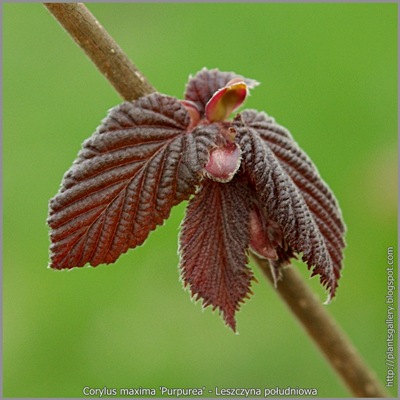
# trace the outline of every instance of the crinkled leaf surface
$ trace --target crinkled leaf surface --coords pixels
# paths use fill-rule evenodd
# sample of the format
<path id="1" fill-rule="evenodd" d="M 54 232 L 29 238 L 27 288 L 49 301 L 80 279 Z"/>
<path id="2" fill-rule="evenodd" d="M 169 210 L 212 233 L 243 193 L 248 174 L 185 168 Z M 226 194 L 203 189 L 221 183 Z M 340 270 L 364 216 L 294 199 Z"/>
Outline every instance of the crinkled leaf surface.
<path id="1" fill-rule="evenodd" d="M 87 140 L 70 170 L 65 175 L 59 192 L 50 202 L 50 214 L 48 220 L 51 230 L 51 267 L 58 269 L 82 266 L 88 263 L 95 266 L 101 263 L 112 263 L 124 252 L 142 243 L 151 231 L 168 217 L 172 206 L 189 197 L 195 190 L 200 178 L 200 172 L 208 159 L 208 148 L 213 145 L 215 130 L 211 127 L 186 133 L 190 119 L 187 111 L 178 100 L 165 95 L 153 94 L 132 102 L 126 102 L 112 109 L 97 131 Z"/>
<path id="2" fill-rule="evenodd" d="M 332 193 L 320 177 L 315 167 L 309 159 L 293 140 L 289 132 L 265 114 L 251 110 L 247 110 L 237 117 L 235 121 L 243 158 L 242 163 L 269 218 L 277 222 L 283 231 L 285 239 L 292 249 L 298 253 L 303 253 L 303 259 L 308 263 L 309 267 L 314 266 L 313 275 L 319 274 L 321 282 L 330 290 L 330 297 L 334 296 L 340 272 L 344 245 L 343 235 L 345 229 L 337 203 Z"/>
<path id="3" fill-rule="evenodd" d="M 246 251 L 249 241 L 249 217 L 251 206 L 251 194 L 246 184 L 237 177 L 229 183 L 221 183 L 208 180 L 204 182 L 199 192 L 190 202 L 187 209 L 180 236 L 180 265 L 182 277 L 185 286 L 189 286 L 192 294 L 197 299 L 202 298 L 204 307 L 211 305 L 215 308 L 219 308 L 223 315 L 225 321 L 234 331 L 236 323 L 234 316 L 240 305 L 250 293 L 250 283 L 253 276 L 251 270 L 246 266 L 248 261 Z"/>
<path id="4" fill-rule="evenodd" d="M 222 72 L 217 69 L 209 70 L 204 68 L 194 76 L 190 78 L 185 91 L 185 99 L 194 102 L 197 106 L 200 112 L 204 115 L 205 108 L 207 103 L 217 91 L 227 85 L 232 79 L 238 78 L 245 83 L 251 88 L 259 84 L 257 81 L 243 77 L 233 72 Z"/>

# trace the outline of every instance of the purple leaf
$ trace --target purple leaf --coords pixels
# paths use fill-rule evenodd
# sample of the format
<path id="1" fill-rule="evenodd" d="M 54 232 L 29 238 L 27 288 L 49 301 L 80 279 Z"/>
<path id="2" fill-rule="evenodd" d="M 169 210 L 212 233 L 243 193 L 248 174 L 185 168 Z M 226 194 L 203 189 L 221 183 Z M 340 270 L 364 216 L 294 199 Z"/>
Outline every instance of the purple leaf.
<path id="1" fill-rule="evenodd" d="M 237 177 L 229 183 L 220 183 L 207 180 L 203 184 L 199 192 L 189 203 L 180 236 L 180 253 L 181 257 L 180 266 L 184 285 L 189 286 L 192 294 L 196 299 L 203 298 L 203 307 L 210 305 L 214 308 L 219 308 L 223 315 L 225 321 L 234 331 L 236 323 L 234 316 L 240 305 L 250 293 L 250 283 L 253 278 L 252 271 L 246 266 L 248 261 L 246 251 L 249 241 L 249 216 L 251 208 L 251 194 L 245 182 Z"/>
<path id="2" fill-rule="evenodd" d="M 208 159 L 208 148 L 214 145 L 215 129 L 211 127 L 186 133 L 190 118 L 185 107 L 176 99 L 158 94 L 152 94 L 133 102 L 126 102 L 112 109 L 97 131 L 87 140 L 71 168 L 65 175 L 59 192 L 50 202 L 50 211 L 48 223 L 51 228 L 51 267 L 57 269 L 80 267 L 88 263 L 95 266 L 101 263 L 111 263 L 127 250 L 143 243 L 151 231 L 168 217 L 172 207 L 192 195 L 201 178 L 201 172 Z"/>
<path id="3" fill-rule="evenodd" d="M 252 110 L 247 110 L 235 119 L 235 123 L 242 152 L 242 164 L 245 170 L 254 186 L 265 214 L 265 218 L 277 223 L 282 230 L 285 240 L 292 250 L 298 253 L 303 253 L 303 259 L 310 267 L 314 266 L 312 275 L 319 274 L 321 282 L 330 290 L 330 297 L 334 296 L 340 272 L 344 245 L 343 235 L 345 230 L 340 211 L 333 195 L 320 177 L 315 167 L 309 159 L 293 140 L 289 132 L 285 129 L 276 124 L 274 120 L 263 113 L 258 113 Z"/>
<path id="4" fill-rule="evenodd" d="M 265 140 L 280 162 L 283 168 L 287 173 L 300 191 L 316 222 L 323 235 L 331 257 L 334 263 L 334 269 L 336 277 L 339 278 L 345 243 L 343 238 L 345 230 L 345 227 L 340 209 L 336 200 L 332 192 L 319 175 L 317 169 L 309 158 L 296 144 L 287 130 L 277 124 L 271 117 L 267 117 L 264 113 L 258 113 L 258 118 L 262 117 L 263 121 L 258 121 L 254 126 L 264 141 Z M 249 110 L 243 113 L 243 118 L 253 119 L 255 112 Z M 250 122 L 249 126 L 253 126 Z"/>

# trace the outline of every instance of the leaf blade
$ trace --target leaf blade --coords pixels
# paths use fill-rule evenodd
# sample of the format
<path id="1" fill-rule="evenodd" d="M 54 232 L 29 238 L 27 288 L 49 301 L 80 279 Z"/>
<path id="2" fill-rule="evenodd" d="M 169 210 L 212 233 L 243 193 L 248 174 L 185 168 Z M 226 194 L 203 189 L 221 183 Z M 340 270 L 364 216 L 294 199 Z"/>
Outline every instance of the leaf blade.
<path id="1" fill-rule="evenodd" d="M 180 237 L 180 264 L 181 276 L 185 286 L 189 286 L 193 297 L 203 298 L 203 307 L 210 305 L 220 310 L 226 323 L 235 331 L 236 324 L 235 315 L 244 299 L 251 294 L 250 285 L 253 276 L 252 272 L 247 266 L 247 251 L 249 240 L 249 216 L 251 208 L 250 191 L 246 184 L 241 182 L 240 178 L 236 178 L 228 183 L 220 183 L 209 180 L 205 180 L 199 192 L 190 202 L 182 226 Z"/>
<path id="2" fill-rule="evenodd" d="M 250 110 L 246 110 L 235 120 L 241 136 L 241 143 L 245 168 L 255 185 L 269 218 L 273 218 L 281 227 L 288 243 L 296 253 L 303 252 L 303 260 L 307 262 L 309 268 L 314 266 L 312 275 L 319 274 L 321 283 L 330 290 L 330 297 L 334 296 L 342 267 L 343 249 L 345 245 L 343 237 L 345 228 L 337 201 L 328 187 L 320 177 L 316 168 L 312 162 L 294 141 L 290 133 L 265 114 Z"/>
<path id="3" fill-rule="evenodd" d="M 112 109 L 98 130 L 85 142 L 74 164 L 65 175 L 59 192 L 50 202 L 48 223 L 51 229 L 51 267 L 56 269 L 71 268 L 89 263 L 93 266 L 103 263 L 112 263 L 124 252 L 143 243 L 149 233 L 164 221 L 169 215 L 171 208 L 194 193 L 196 186 L 201 178 L 200 171 L 208 159 L 207 149 L 213 142 L 213 132 L 205 130 L 187 133 L 186 129 L 191 121 L 186 110 L 175 98 L 153 93 L 132 103 L 126 102 Z"/>

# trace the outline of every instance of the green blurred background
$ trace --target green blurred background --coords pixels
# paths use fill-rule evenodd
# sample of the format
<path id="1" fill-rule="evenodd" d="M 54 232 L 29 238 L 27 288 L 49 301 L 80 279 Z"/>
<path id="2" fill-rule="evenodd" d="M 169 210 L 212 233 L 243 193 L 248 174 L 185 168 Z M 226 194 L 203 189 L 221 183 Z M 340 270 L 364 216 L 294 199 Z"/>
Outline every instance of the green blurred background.
<path id="1" fill-rule="evenodd" d="M 82 388 L 159 387 L 304 387 L 317 387 L 319 397 L 345 397 L 349 394 L 257 268 L 258 284 L 253 284 L 254 296 L 238 312 L 238 336 L 225 327 L 219 315 L 190 301 L 189 293 L 183 290 L 178 276 L 177 235 L 186 204 L 174 208 L 168 222 L 151 234 L 144 246 L 122 255 L 115 265 L 60 272 L 47 269 L 49 240 L 46 222 L 48 200 L 57 192 L 63 173 L 71 166 L 83 140 L 94 131 L 109 108 L 122 101 L 119 96 L 43 6 L 38 4 L 4 4 L 3 13 L 3 120 L 4 256 L 3 335 L 4 397 L 83 397 Z M 89 4 L 89 8 L 160 92 L 181 97 L 188 76 L 205 66 L 234 71 L 261 82 L 245 105 L 268 112 L 287 128 L 312 159 L 339 199 L 348 228 L 345 267 L 336 299 L 326 308 L 337 320 L 382 381 L 386 380 L 385 354 L 386 348 L 386 247 L 397 245 L 397 4 L 133 4 Z M 316 277 L 308 281 L 323 303 L 326 296 Z M 296 266 L 308 280 L 307 267 L 299 262 Z"/>

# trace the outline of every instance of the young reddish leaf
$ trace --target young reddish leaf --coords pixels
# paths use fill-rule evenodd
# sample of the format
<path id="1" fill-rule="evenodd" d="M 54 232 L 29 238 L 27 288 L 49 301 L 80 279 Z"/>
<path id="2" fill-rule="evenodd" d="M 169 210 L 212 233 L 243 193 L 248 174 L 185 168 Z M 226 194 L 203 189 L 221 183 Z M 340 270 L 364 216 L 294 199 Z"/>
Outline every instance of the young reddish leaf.
<path id="1" fill-rule="evenodd" d="M 249 216 L 251 208 L 251 194 L 246 184 L 237 177 L 227 184 L 206 180 L 199 191 L 190 201 L 182 227 L 180 238 L 180 267 L 183 281 L 185 286 L 189 286 L 192 294 L 197 299 L 202 298 L 204 308 L 211 304 L 214 308 L 219 308 L 223 315 L 225 321 L 234 331 L 236 323 L 234 316 L 240 305 L 250 293 L 250 283 L 253 278 L 252 271 L 246 266 L 247 262 L 246 250 L 249 242 Z"/>
<path id="2" fill-rule="evenodd" d="M 224 87 L 231 81 L 235 82 L 240 81 L 245 83 L 249 89 L 254 87 L 260 83 L 252 79 L 245 78 L 233 72 L 222 72 L 217 69 L 209 70 L 204 68 L 193 77 L 190 77 L 188 84 L 186 86 L 185 95 L 185 99 L 194 102 L 197 106 L 200 112 L 204 114 L 206 105 L 208 102 L 218 90 Z"/>
<path id="3" fill-rule="evenodd" d="M 244 82 L 238 81 L 240 82 L 229 83 L 224 87 L 218 90 L 211 98 L 206 104 L 205 113 L 207 120 L 211 122 L 222 121 L 228 118 L 232 112 L 236 109 L 243 103 L 246 98 L 248 94 L 248 90 L 247 86 Z"/>
<path id="4" fill-rule="evenodd" d="M 250 179 L 253 183 L 268 218 L 278 223 L 283 232 L 285 240 L 292 249 L 298 253 L 303 252 L 303 261 L 314 267 L 312 275 L 319 274 L 321 283 L 325 285 L 330 291 L 330 297 L 334 296 L 340 272 L 343 255 L 344 242 L 343 238 L 344 228 L 339 208 L 333 195 L 320 177 L 315 167 L 293 140 L 289 132 L 275 123 L 273 119 L 263 114 L 250 110 L 244 112 L 236 118 L 235 122 L 243 157 L 242 163 Z"/>
<path id="5" fill-rule="evenodd" d="M 345 227 L 340 209 L 336 200 L 332 192 L 319 175 L 317 169 L 309 158 L 298 146 L 286 129 L 275 123 L 275 121 L 264 113 L 257 113 L 248 109 L 243 115 L 243 119 L 247 120 L 247 124 L 256 128 L 262 139 L 266 141 L 284 169 L 301 192 L 303 198 L 312 213 L 313 217 L 324 237 L 329 252 L 334 264 L 334 270 L 337 280 L 340 276 L 340 271 L 343 258 L 343 249 L 345 245 L 344 237 Z"/>
<path id="6" fill-rule="evenodd" d="M 209 126 L 189 133 L 185 132 L 190 123 L 190 117 L 184 106 L 177 99 L 159 94 L 152 94 L 133 102 L 126 102 L 112 109 L 97 131 L 85 142 L 75 162 L 65 175 L 59 192 L 50 202 L 50 211 L 48 223 L 51 228 L 51 267 L 57 269 L 80 267 L 88 263 L 95 266 L 101 263 L 111 263 L 127 250 L 143 243 L 150 231 L 163 222 L 169 215 L 171 207 L 192 195 L 200 179 L 202 169 L 208 160 L 208 149 L 215 145 L 216 128 Z"/>

